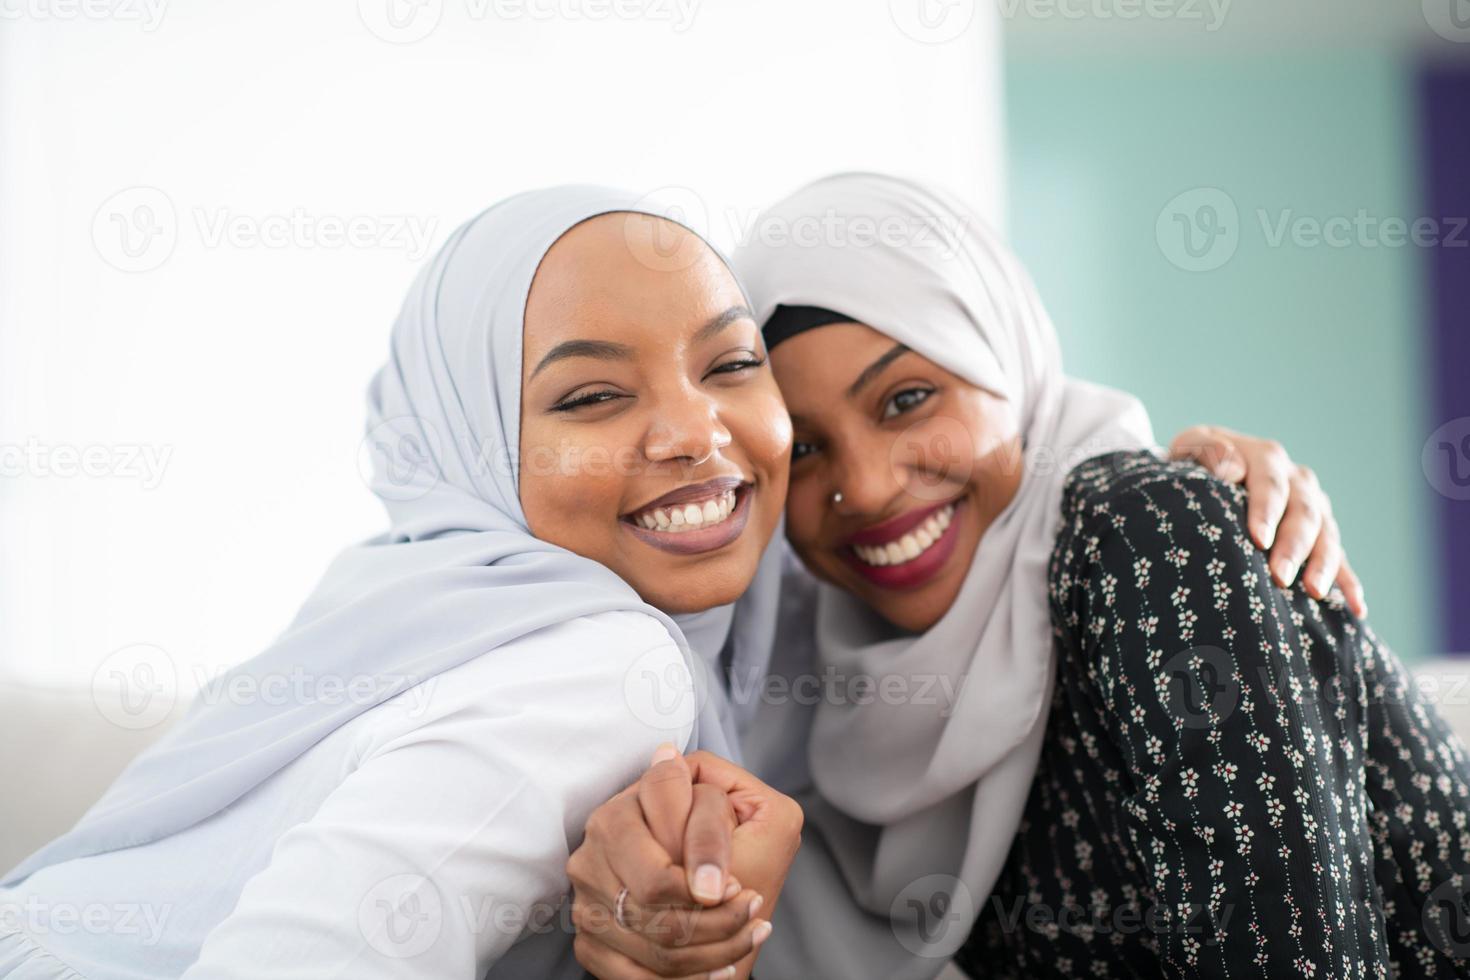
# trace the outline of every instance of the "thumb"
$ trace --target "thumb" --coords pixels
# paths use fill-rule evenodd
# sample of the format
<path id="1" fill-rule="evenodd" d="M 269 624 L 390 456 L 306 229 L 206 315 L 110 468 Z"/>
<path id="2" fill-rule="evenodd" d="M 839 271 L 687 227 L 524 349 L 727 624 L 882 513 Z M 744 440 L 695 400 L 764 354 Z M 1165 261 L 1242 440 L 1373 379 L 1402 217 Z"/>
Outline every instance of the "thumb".
<path id="1" fill-rule="evenodd" d="M 727 794 L 717 787 L 707 784 L 696 784 L 693 788 L 693 805 L 689 816 L 684 843 L 683 861 L 689 881 L 690 893 L 704 905 L 715 905 L 724 900 L 732 846 L 732 837 L 736 822 L 734 810 Z"/>

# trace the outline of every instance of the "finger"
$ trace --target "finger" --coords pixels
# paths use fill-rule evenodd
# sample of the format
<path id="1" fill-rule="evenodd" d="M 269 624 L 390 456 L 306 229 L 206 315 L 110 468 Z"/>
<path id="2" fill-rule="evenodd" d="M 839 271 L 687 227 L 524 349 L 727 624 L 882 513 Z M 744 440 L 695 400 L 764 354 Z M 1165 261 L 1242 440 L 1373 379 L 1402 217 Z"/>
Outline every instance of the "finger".
<path id="1" fill-rule="evenodd" d="M 1360 580 L 1351 566 L 1348 558 L 1344 552 L 1340 569 L 1336 583 L 1342 591 L 1351 611 L 1360 619 L 1366 618 L 1368 614 L 1364 588 Z"/>
<path id="2" fill-rule="evenodd" d="M 621 872 L 611 864 L 609 848 L 585 843 L 572 854 L 567 864 L 568 875 L 573 887 L 573 918 L 580 930 L 602 931 L 614 926 L 625 931 L 637 931 L 650 918 L 650 911 L 670 907 L 661 903 L 640 904 L 639 896 L 648 894 L 646 887 L 640 887 L 636 896 L 633 888 L 622 894 L 626 886 L 622 875 L 634 876 L 635 872 L 625 867 Z M 672 864 L 658 867 L 671 888 L 683 888 L 683 871 Z M 661 861 L 666 857 L 662 848 L 650 839 L 644 842 L 648 856 Z M 621 921 L 617 920 L 620 896 L 622 909 Z M 689 908 L 698 908 L 691 902 Z"/>
<path id="3" fill-rule="evenodd" d="M 1194 426 L 1178 434 L 1169 447 L 1169 458 L 1179 460 L 1192 460 L 1201 464 L 1216 477 L 1230 483 L 1241 483 L 1248 471 L 1245 458 L 1227 431 L 1208 426 Z"/>
<path id="4" fill-rule="evenodd" d="M 770 787 L 748 771 L 724 758 L 704 750 L 699 750 L 685 757 L 695 783 L 703 783 L 715 786 L 728 794 L 752 789 L 773 792 Z"/>
<path id="5" fill-rule="evenodd" d="M 579 933 L 574 940 L 574 953 L 578 962 L 586 971 L 599 980 L 661 980 L 660 976 L 642 966 L 624 953 L 593 936 Z M 707 971 L 688 976 L 682 980 L 725 980 L 734 977 L 734 969 L 717 975 Z"/>
<path id="6" fill-rule="evenodd" d="M 693 787 L 693 802 L 683 843 L 682 860 L 688 874 L 691 894 L 705 905 L 712 906 L 722 901 L 731 852 L 733 831 L 736 824 L 734 810 L 725 791 L 706 782 Z"/>
<path id="7" fill-rule="evenodd" d="M 1311 471 L 1302 466 L 1288 479 L 1291 492 L 1276 535 L 1276 540 L 1270 551 L 1270 566 L 1273 577 L 1280 587 L 1287 588 L 1294 582 L 1300 569 L 1320 535 L 1326 513 L 1323 495 Z"/>
<path id="8" fill-rule="evenodd" d="M 710 908 L 680 906 L 640 907 L 630 898 L 626 901 L 624 918 L 629 924 L 629 929 L 647 941 L 662 945 L 699 945 L 722 942 L 736 936 L 758 912 L 764 903 L 764 897 L 752 889 L 738 889 L 732 899 Z M 596 910 L 589 910 L 589 918 L 595 918 Z"/>
<path id="9" fill-rule="evenodd" d="M 1308 557 L 1303 574 L 1303 581 L 1309 595 L 1319 600 L 1326 599 L 1339 570 L 1343 556 L 1340 539 L 1340 530 L 1334 518 L 1328 514 L 1323 516 L 1321 529 Z"/>
<path id="10" fill-rule="evenodd" d="M 579 931 L 577 938 L 586 947 L 603 946 L 605 951 L 591 951 L 593 956 L 601 952 L 615 953 L 625 961 L 624 969 L 637 968 L 657 977 L 708 976 L 733 976 L 728 970 L 762 944 L 773 931 L 768 920 L 752 918 L 733 935 L 720 941 L 705 943 L 694 942 L 687 936 L 663 943 L 652 943 L 633 933 Z M 603 955 L 605 959 L 617 961 L 615 957 Z M 701 910 L 698 914 L 706 914 L 709 910 Z"/>
<path id="11" fill-rule="evenodd" d="M 773 925 L 767 920 L 753 917 L 732 937 L 719 941 L 701 944 L 689 943 L 649 947 L 648 961 L 645 965 L 655 973 L 663 976 L 695 974 L 720 975 L 749 955 L 770 937 Z"/>
<path id="12" fill-rule="evenodd" d="M 727 901 L 708 909 L 688 904 L 643 906 L 630 892 L 623 898 L 621 921 L 617 915 L 618 895 L 624 887 L 609 863 L 597 853 L 580 850 L 569 863 L 570 869 L 574 864 L 572 918 L 578 930 L 594 933 L 636 958 L 645 941 L 664 945 L 683 944 L 704 944 L 725 941 L 736 935 L 762 906 L 764 899 L 752 889 L 745 889 L 731 876 Z"/>
<path id="13" fill-rule="evenodd" d="M 1289 458 L 1279 443 L 1255 440 L 1241 443 L 1241 451 L 1246 459 L 1248 470 L 1245 481 L 1248 496 L 1247 525 L 1253 539 L 1260 548 L 1271 551 L 1278 537 L 1279 527 L 1291 497 L 1291 468 Z"/>
<path id="14" fill-rule="evenodd" d="M 684 873 L 667 851 L 653 836 L 637 798 L 630 797 L 611 801 L 598 809 L 588 824 L 589 842 L 609 867 L 610 882 L 601 883 L 602 898 L 611 901 L 622 887 L 627 887 L 632 900 L 640 907 L 650 907 L 677 904 L 693 906 L 698 904 L 688 892 Z"/>
<path id="15" fill-rule="evenodd" d="M 672 858 L 683 853 L 683 843 L 693 795 L 693 778 L 687 762 L 677 752 L 670 758 L 662 747 L 655 757 L 656 762 L 644 774 L 639 783 L 638 800 L 646 822 L 653 836 Z"/>
<path id="16" fill-rule="evenodd" d="M 701 749 L 686 757 L 697 783 L 708 783 L 725 791 L 733 806 L 738 822 L 742 825 L 754 819 L 775 820 L 788 831 L 799 834 L 804 819 L 801 808 L 797 802 L 774 789 L 737 765 Z"/>

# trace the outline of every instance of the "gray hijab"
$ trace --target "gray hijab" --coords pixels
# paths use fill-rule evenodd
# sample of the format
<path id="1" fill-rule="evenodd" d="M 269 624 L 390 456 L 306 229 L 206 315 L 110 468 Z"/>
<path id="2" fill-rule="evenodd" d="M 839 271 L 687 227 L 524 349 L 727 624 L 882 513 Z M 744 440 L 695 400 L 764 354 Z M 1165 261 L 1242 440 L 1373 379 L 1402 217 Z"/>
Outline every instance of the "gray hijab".
<path id="1" fill-rule="evenodd" d="M 779 583 L 779 545 L 768 549 L 750 591 L 737 604 L 674 619 L 642 601 L 629 585 L 604 566 L 531 536 L 520 504 L 517 475 L 523 313 L 534 273 L 547 250 L 570 228 L 595 215 L 623 211 L 654 213 L 632 193 L 582 185 L 521 193 L 489 209 L 456 230 L 412 285 L 393 329 L 390 356 L 369 389 L 368 444 L 374 449 L 371 487 L 389 511 L 389 531 L 339 555 L 286 632 L 271 647 L 225 676 L 221 691 L 237 676 L 258 681 L 307 673 L 356 685 L 354 697 L 326 697 L 327 684 L 302 699 L 199 702 L 163 739 L 131 765 L 71 831 L 44 847 L 10 872 L 0 884 L 12 885 L 52 863 L 144 844 L 180 831 L 224 809 L 360 713 L 416 685 L 544 627 L 605 611 L 637 610 L 659 621 L 684 652 L 694 679 L 691 746 L 738 759 L 737 731 L 744 717 L 728 701 L 725 673 L 762 674 L 769 655 Z"/>

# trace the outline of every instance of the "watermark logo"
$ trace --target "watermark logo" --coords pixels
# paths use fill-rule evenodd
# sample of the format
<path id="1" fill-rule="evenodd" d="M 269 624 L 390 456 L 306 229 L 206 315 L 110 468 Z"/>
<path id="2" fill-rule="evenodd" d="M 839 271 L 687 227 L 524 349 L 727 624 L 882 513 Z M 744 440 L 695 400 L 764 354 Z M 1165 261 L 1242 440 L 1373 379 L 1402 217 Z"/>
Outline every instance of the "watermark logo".
<path id="1" fill-rule="evenodd" d="M 1425 442 L 1421 455 L 1421 465 L 1430 485 L 1441 495 L 1454 500 L 1470 500 L 1470 417 L 1461 417 L 1449 421 L 1437 428 Z"/>
<path id="2" fill-rule="evenodd" d="M 890 450 L 890 467 L 896 481 L 917 499 L 938 502 L 951 498 L 970 480 L 974 462 L 973 438 L 968 427 L 959 420 L 949 416 L 934 416 L 908 427 L 895 441 Z"/>
<path id="3" fill-rule="evenodd" d="M 943 44 L 958 38 L 967 31 L 974 19 L 976 11 L 976 0 L 889 0 L 889 9 L 891 18 L 900 31 L 913 40 L 927 44 Z"/>
<path id="4" fill-rule="evenodd" d="M 91 689 L 94 706 L 105 719 L 123 729 L 140 730 L 154 727 L 168 718 L 177 702 L 179 689 L 177 668 L 172 659 L 163 649 L 150 644 L 134 644 L 115 651 L 108 655 L 93 674 Z"/>
<path id="5" fill-rule="evenodd" d="M 701 239 L 708 239 L 710 219 L 709 210 L 703 198 L 689 187 L 667 186 L 645 194 L 635 202 L 631 210 L 658 216 L 692 231 L 695 235 L 687 234 L 662 222 L 650 222 L 631 215 L 624 222 L 625 242 L 636 260 L 649 269 L 661 272 L 681 271 L 690 267 L 700 258 L 705 246 Z"/>
<path id="6" fill-rule="evenodd" d="M 410 44 L 424 39 L 438 27 L 443 15 L 443 0 L 358 0 L 358 13 L 363 24 L 373 35 L 386 42 L 394 44 Z"/>
<path id="7" fill-rule="evenodd" d="M 382 880 L 369 891 L 358 907 L 358 922 L 361 933 L 371 947 L 383 955 L 395 958 L 410 958 L 426 952 L 437 940 L 443 925 L 443 901 L 435 885 L 424 876 L 413 874 L 400 874 Z"/>
<path id="8" fill-rule="evenodd" d="M 1434 32 L 1447 40 L 1457 43 L 1470 43 L 1470 0 L 1422 0 L 1422 7 L 1425 20 Z"/>
<path id="9" fill-rule="evenodd" d="M 1210 646 L 1201 646 L 1177 653 L 1164 664 L 1160 674 L 1166 686 L 1167 695 L 1165 705 L 1173 717 L 1187 729 L 1207 729 L 1219 724 L 1233 712 L 1240 699 L 1241 685 L 1235 674 L 1233 657 L 1222 649 Z"/>
<path id="10" fill-rule="evenodd" d="M 711 681 L 708 668 L 700 656 L 685 657 L 662 647 L 645 652 L 630 665 L 624 676 L 624 699 L 632 715 L 649 727 L 660 730 L 678 730 L 693 725 L 708 700 Z"/>
<path id="11" fill-rule="evenodd" d="M 1470 887 L 1461 876 L 1456 876 L 1435 888 L 1428 897 L 1423 908 L 1423 923 L 1432 943 L 1447 955 L 1460 960 L 1470 958 Z"/>
<path id="12" fill-rule="evenodd" d="M 1470 218 L 1451 216 L 1406 216 L 1377 214 L 1365 206 L 1352 212 L 1326 215 L 1302 214 L 1291 208 L 1272 210 L 1260 207 L 1254 211 L 1255 224 L 1259 226 L 1260 242 L 1269 249 L 1398 249 L 1406 247 L 1456 249 L 1470 248 Z M 1162 253 L 1173 265 L 1190 272 L 1208 272 L 1222 267 L 1235 255 L 1246 229 L 1234 199 L 1218 188 L 1195 188 L 1174 198 L 1161 212 L 1156 223 L 1156 237 Z"/>
<path id="13" fill-rule="evenodd" d="M 1221 268 L 1235 255 L 1241 236 L 1239 212 L 1234 200 L 1219 188 L 1196 188 L 1179 194 L 1165 205 L 1156 220 L 1156 240 L 1164 256 L 1178 268 L 1192 272 L 1206 272 Z"/>
<path id="14" fill-rule="evenodd" d="M 435 488 L 441 479 L 438 461 L 441 457 L 442 441 L 436 428 L 427 420 L 412 416 L 400 416 L 380 422 L 369 430 L 359 445 L 358 456 L 358 471 L 366 486 L 382 499 L 397 502 L 407 502 L 421 498 Z"/>
<path id="15" fill-rule="evenodd" d="M 147 186 L 134 186 L 118 192 L 103 202 L 94 215 L 92 226 L 93 245 L 106 263 L 123 272 L 144 272 L 159 268 L 172 254 L 178 241 L 178 219 L 172 200 L 159 188 Z"/>
<path id="16" fill-rule="evenodd" d="M 136 186 L 118 192 L 103 202 L 93 217 L 92 234 L 95 249 L 106 263 L 123 272 L 147 272 L 158 268 L 172 256 L 183 234 L 204 248 L 336 250 L 346 248 L 402 251 L 410 261 L 419 261 L 427 254 L 439 223 L 435 217 L 403 214 L 318 214 L 301 207 L 270 213 L 247 213 L 228 207 L 194 207 L 181 214 L 168 194 L 156 187 Z"/>
<path id="17" fill-rule="evenodd" d="M 976 909 L 972 894 L 964 882 L 953 876 L 945 874 L 933 874 L 918 879 L 904 888 L 893 901 L 890 908 L 891 925 L 900 943 L 913 954 L 929 958 L 947 958 L 955 953 L 964 942 L 976 917 Z"/>

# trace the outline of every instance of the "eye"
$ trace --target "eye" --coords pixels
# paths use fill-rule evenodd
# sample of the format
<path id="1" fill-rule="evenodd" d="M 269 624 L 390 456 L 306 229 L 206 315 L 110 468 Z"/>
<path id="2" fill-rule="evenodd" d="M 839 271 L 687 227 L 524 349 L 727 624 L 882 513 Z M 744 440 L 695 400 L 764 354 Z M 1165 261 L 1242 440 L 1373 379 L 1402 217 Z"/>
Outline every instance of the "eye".
<path id="1" fill-rule="evenodd" d="M 817 451 L 815 444 L 808 442 L 794 441 L 792 448 L 792 461 L 794 462 L 808 455 Z"/>
<path id="2" fill-rule="evenodd" d="M 734 374 L 761 367 L 766 363 L 765 359 L 748 355 L 735 360 L 723 363 L 712 369 L 709 374 L 713 375 L 720 374 Z"/>
<path id="3" fill-rule="evenodd" d="M 610 401 L 627 396 L 615 391 L 603 389 L 579 394 L 574 397 L 568 397 L 552 406 L 551 411 L 558 412 L 570 412 L 585 407 Z"/>
<path id="4" fill-rule="evenodd" d="M 933 394 L 933 390 L 924 388 L 910 388 L 895 393 L 884 405 L 882 416 L 883 420 L 892 419 L 912 409 L 920 404 Z"/>

